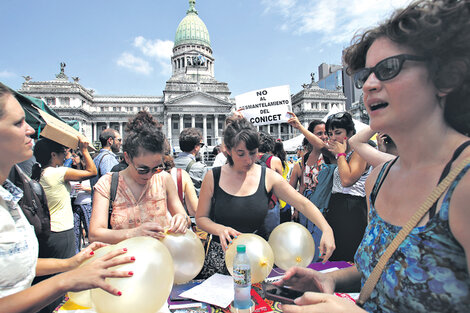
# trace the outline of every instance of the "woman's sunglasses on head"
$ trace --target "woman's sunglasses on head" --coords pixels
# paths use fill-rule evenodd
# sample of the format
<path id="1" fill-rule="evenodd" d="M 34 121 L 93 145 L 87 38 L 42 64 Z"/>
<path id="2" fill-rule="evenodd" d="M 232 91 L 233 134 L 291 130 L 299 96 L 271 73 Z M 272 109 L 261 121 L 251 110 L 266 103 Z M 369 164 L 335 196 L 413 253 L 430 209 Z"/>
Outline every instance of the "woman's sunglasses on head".
<path id="1" fill-rule="evenodd" d="M 361 70 L 354 74 L 354 82 L 357 89 L 362 89 L 364 85 L 371 73 L 374 73 L 378 80 L 383 81 L 389 80 L 397 76 L 400 72 L 402 68 L 404 62 L 408 60 L 422 62 L 426 60 L 424 57 L 405 54 L 394 56 L 384 59 L 371 68 L 364 68 Z"/>

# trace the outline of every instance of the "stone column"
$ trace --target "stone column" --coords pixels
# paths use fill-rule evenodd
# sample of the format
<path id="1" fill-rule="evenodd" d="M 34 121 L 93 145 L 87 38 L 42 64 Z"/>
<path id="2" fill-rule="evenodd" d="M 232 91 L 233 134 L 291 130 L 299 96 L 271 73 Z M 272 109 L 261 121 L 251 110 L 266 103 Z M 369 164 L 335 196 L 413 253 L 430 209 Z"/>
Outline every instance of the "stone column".
<path id="1" fill-rule="evenodd" d="M 194 128 L 195 128 L 195 117 L 193 114 L 191 117 L 191 127 Z"/>
<path id="2" fill-rule="evenodd" d="M 205 113 L 203 116 L 203 141 L 207 146 L 207 116 Z"/>
<path id="3" fill-rule="evenodd" d="M 278 123 L 277 127 L 278 125 L 278 138 L 281 139 L 282 139 L 281 136 L 281 123 Z"/>
<path id="4" fill-rule="evenodd" d="M 292 137 L 292 125 L 291 127 L 288 123 L 288 139 L 291 139 Z"/>
<path id="5" fill-rule="evenodd" d="M 97 126 L 98 126 L 96 122 L 95 122 L 93 123 L 92 124 L 93 140 L 93 142 L 98 140 L 97 133 Z"/>
<path id="6" fill-rule="evenodd" d="M 184 116 L 185 115 L 181 114 L 179 116 L 179 133 L 181 133 L 182 129 L 183 131 L 184 125 L 183 120 Z"/>
<path id="7" fill-rule="evenodd" d="M 123 122 L 119 122 L 119 132 L 122 138 L 123 134 Z"/>
<path id="8" fill-rule="evenodd" d="M 106 128 L 110 128 L 110 123 L 108 122 L 106 122 Z"/>
<path id="9" fill-rule="evenodd" d="M 173 147 L 172 140 L 172 133 L 171 129 L 172 125 L 172 116 L 171 114 L 167 114 L 167 134 L 168 140 L 169 142 L 171 147 Z"/>
<path id="10" fill-rule="evenodd" d="M 215 145 L 219 144 L 220 142 L 219 143 L 218 128 L 218 116 L 216 113 L 214 116 L 214 128 L 213 126 L 214 131 L 214 135 Z"/>

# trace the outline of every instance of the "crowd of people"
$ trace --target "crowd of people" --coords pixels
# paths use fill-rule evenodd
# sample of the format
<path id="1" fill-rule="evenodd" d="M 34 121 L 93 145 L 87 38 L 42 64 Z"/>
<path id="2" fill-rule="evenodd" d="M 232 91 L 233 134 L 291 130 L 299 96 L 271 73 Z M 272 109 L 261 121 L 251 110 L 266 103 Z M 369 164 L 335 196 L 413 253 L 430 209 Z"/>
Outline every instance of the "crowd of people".
<path id="1" fill-rule="evenodd" d="M 206 259 L 198 278 L 207 278 L 216 273 L 228 274 L 224 259 L 225 252 L 239 234 L 253 233 L 267 239 L 273 228 L 285 221 L 298 221 L 310 231 L 316 243 L 315 261 L 348 261 L 355 265 L 329 274 L 303 268 L 291 268 L 278 283 L 305 292 L 293 305 L 283 305 L 284 312 L 421 312 L 432 311 L 461 312 L 470 310 L 470 241 L 468 200 L 470 159 L 470 109 L 468 99 L 470 95 L 470 0 L 422 0 L 394 13 L 390 19 L 360 35 L 346 51 L 344 61 L 358 88 L 363 88 L 365 106 L 370 116 L 370 126 L 356 133 L 352 116 L 345 111 L 330 115 L 326 121 L 314 120 L 306 128 L 292 111 L 288 123 L 305 137 L 295 161 L 288 158 L 281 140 L 259 131 L 238 111 L 226 120 L 222 143 L 214 148 L 215 163 L 211 168 L 200 160 L 200 150 L 206 144 L 197 128 L 184 128 L 179 137 L 180 153 L 174 157 L 160 125 L 149 112 L 141 111 L 127 123 L 124 136 L 114 129 L 104 129 L 99 136 L 101 150 L 91 156 L 89 140 L 79 135 L 77 147 L 67 147 L 46 137 L 33 142 L 35 131 L 26 123 L 25 114 L 13 91 L 0 83 L 0 148 L 3 152 L 0 162 L 0 268 L 0 306 L 3 312 L 51 312 L 60 302 L 65 292 L 101 288 L 117 296 L 122 294 L 105 282 L 106 277 L 132 277 L 132 272 L 111 271 L 109 267 L 135 261 L 125 250 L 114 251 L 82 267 L 78 266 L 93 255 L 96 249 L 136 236 L 148 236 L 161 240 L 167 232 L 184 233 L 191 227 L 205 236 Z M 461 171 L 411 230 L 383 265 L 385 269 L 371 287 L 370 278 L 376 276 L 374 269 L 392 241 L 409 222 L 432 191 L 455 167 Z M 335 296 L 333 292 L 357 292 L 366 285 L 357 305 Z M 34 202 L 41 215 L 32 220 L 27 201 Z M 23 192 L 33 193 L 36 198 L 23 197 Z M 376 134 L 377 146 L 369 141 Z"/>

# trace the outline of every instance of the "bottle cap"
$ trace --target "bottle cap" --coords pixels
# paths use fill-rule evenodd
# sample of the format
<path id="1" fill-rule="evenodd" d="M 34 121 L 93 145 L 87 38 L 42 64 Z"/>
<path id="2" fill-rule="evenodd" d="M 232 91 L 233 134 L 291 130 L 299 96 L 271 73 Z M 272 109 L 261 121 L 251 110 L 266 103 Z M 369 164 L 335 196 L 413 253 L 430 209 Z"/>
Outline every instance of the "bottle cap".
<path id="1" fill-rule="evenodd" d="M 246 246 L 244 245 L 237 245 L 237 252 L 244 253 L 246 252 Z"/>

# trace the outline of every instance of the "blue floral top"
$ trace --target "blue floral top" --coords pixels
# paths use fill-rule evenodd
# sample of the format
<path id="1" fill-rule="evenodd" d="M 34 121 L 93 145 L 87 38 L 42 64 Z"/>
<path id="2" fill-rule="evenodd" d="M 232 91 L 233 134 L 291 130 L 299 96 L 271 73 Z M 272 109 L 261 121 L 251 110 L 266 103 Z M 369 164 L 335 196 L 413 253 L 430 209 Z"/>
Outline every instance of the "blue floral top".
<path id="1" fill-rule="evenodd" d="M 395 252 L 389 260 L 374 290 L 363 308 L 370 312 L 470 312 L 470 279 L 464 250 L 451 233 L 448 219 L 449 215 L 449 205 L 452 194 L 460 180 L 470 168 L 469 163 L 457 177 L 446 193 L 440 210 L 426 225 L 415 227 Z M 380 217 L 371 200 L 369 216 L 370 221 L 361 244 L 358 249 L 355 256 L 356 265 L 361 276 L 362 287 L 374 268 L 382 254 L 401 229 L 401 227 L 389 224 Z M 384 166 L 378 177 L 376 184 L 378 184 L 386 166 Z"/>

